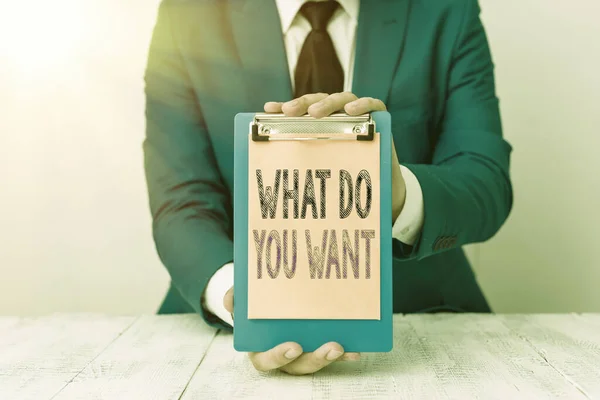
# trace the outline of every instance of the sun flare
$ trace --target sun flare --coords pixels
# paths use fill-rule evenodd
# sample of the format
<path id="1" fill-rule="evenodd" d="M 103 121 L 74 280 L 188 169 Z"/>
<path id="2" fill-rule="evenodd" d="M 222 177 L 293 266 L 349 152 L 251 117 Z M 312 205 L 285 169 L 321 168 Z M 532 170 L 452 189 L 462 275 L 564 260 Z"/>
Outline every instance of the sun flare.
<path id="1" fill-rule="evenodd" d="M 84 29 L 83 1 L 71 0 L 21 0 L 13 1 L 3 0 L 0 4 L 0 48 L 2 61 L 11 64 L 21 72 L 36 72 L 47 71 L 68 63 L 81 47 Z"/>

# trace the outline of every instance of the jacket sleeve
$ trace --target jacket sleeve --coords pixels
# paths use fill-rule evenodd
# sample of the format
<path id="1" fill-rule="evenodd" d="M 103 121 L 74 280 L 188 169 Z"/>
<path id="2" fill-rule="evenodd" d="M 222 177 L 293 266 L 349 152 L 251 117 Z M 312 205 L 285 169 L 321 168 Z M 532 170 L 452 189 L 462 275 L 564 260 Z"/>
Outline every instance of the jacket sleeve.
<path id="1" fill-rule="evenodd" d="M 145 76 L 146 114 L 146 137 L 144 143 L 145 169 L 153 224 L 153 234 L 158 254 L 170 275 L 173 285 L 187 302 L 211 324 L 210 318 L 201 307 L 201 298 L 208 281 L 215 271 L 233 259 L 232 225 L 230 196 L 221 178 L 203 119 L 201 108 L 196 99 L 172 30 L 174 26 L 170 20 L 168 1 L 164 1 L 160 7 L 151 42 Z"/>
<path id="2" fill-rule="evenodd" d="M 477 0 L 468 0 L 461 3 L 465 5 L 461 28 L 457 38 L 449 70 L 448 81 L 448 92 L 440 135 L 433 156 L 432 165 L 406 165 L 418 179 L 423 192 L 424 208 L 424 222 L 420 237 L 414 247 L 408 248 L 394 239 L 394 254 L 396 258 L 405 259 L 422 258 L 470 243 L 485 241 L 497 232 L 508 216 L 512 206 L 512 190 L 509 173 L 510 145 L 503 139 L 498 100 L 495 93 L 494 68 L 485 32 L 479 16 L 480 10 Z"/>

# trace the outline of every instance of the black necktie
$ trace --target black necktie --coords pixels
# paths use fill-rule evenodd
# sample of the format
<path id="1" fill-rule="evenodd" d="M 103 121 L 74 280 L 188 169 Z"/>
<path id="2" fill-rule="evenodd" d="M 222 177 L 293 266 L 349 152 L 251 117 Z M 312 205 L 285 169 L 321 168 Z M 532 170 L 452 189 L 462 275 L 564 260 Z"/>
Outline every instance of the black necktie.
<path id="1" fill-rule="evenodd" d="M 304 3 L 299 12 L 310 22 L 312 29 L 305 41 L 300 53 L 295 73 L 295 98 L 299 97 L 305 94 L 322 92 L 331 94 L 343 91 L 344 73 L 334 48 L 332 40 L 327 31 L 329 21 L 339 5 L 336 1 L 325 1 L 317 2 L 312 1 Z"/>

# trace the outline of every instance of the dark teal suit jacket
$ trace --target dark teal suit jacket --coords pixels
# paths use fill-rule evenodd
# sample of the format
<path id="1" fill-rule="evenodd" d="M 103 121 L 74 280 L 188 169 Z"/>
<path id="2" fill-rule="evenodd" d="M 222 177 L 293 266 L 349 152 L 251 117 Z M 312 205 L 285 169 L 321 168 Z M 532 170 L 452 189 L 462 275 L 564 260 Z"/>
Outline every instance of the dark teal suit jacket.
<path id="1" fill-rule="evenodd" d="M 423 189 L 425 217 L 422 232 L 415 246 L 408 247 L 395 240 L 393 246 L 394 312 L 451 311 L 485 312 L 490 310 L 460 246 L 486 240 L 494 235 L 507 218 L 513 201 L 509 172 L 510 145 L 503 139 L 492 62 L 477 0 L 362 0 L 360 10 L 353 89 L 356 96 L 383 99 L 392 117 L 393 137 L 400 161 L 416 175 Z M 264 102 L 291 100 L 292 91 L 279 18 L 274 0 L 163 0 L 151 44 L 146 74 L 147 134 L 144 146 L 146 171 L 155 244 L 160 257 L 172 278 L 172 286 L 161 308 L 162 313 L 199 312 L 211 323 L 217 323 L 201 308 L 201 296 L 210 277 L 221 266 L 233 260 L 232 222 L 233 156 L 233 122 L 236 112 L 261 112 Z"/>

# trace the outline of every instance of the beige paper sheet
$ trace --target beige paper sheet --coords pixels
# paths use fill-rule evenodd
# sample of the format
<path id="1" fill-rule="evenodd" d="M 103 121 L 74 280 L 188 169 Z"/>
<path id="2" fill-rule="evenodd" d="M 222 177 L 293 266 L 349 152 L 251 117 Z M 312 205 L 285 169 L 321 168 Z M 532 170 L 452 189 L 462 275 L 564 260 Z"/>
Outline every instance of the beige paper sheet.
<path id="1" fill-rule="evenodd" d="M 318 141 L 285 141 L 253 142 L 249 136 L 249 196 L 248 213 L 249 221 L 248 244 L 248 319 L 380 319 L 380 172 L 379 133 L 372 142 L 324 140 Z M 340 169 L 350 173 L 355 195 L 358 175 L 363 170 L 367 170 L 372 186 L 372 200 L 370 210 L 366 218 L 359 217 L 354 200 L 350 215 L 346 218 L 340 218 Z M 298 219 L 294 218 L 294 199 L 288 199 L 288 219 L 284 219 L 283 172 L 288 169 L 288 189 L 294 189 L 294 170 L 298 170 Z M 312 279 L 305 230 L 310 230 L 311 247 L 320 247 L 313 258 L 315 267 L 321 253 L 324 230 L 327 230 L 327 242 L 324 254 L 322 278 L 320 280 L 317 267 Z M 314 186 L 314 196 L 318 218 L 314 219 L 311 205 L 307 205 L 305 219 L 301 219 L 307 176 L 307 170 L 311 170 Z M 348 230 L 347 247 L 355 251 L 355 231 L 359 235 L 358 280 L 348 252 L 346 259 L 346 279 L 343 273 L 344 251 L 343 230 Z M 325 219 L 321 218 L 321 180 L 316 175 L 316 170 L 330 170 L 330 177 L 326 179 Z M 281 170 L 275 216 L 272 220 L 268 204 L 274 190 L 276 170 Z M 261 171 L 266 219 L 261 208 L 257 170 Z M 365 180 L 363 178 L 360 191 L 361 209 L 365 209 L 367 193 Z M 295 271 L 292 276 L 293 247 L 292 241 L 294 229 L 296 233 L 297 255 Z M 370 277 L 366 278 L 367 242 L 370 246 Z M 336 232 L 337 252 L 331 248 L 332 229 Z M 261 248 L 260 275 L 259 279 L 257 246 Z M 374 238 L 367 240 L 362 235 L 370 236 L 369 231 L 374 231 Z M 284 230 L 287 230 L 287 246 L 284 246 Z M 267 255 L 270 255 L 270 270 L 267 265 Z M 346 204 L 349 186 L 345 186 Z M 328 263 L 330 267 L 330 276 L 326 277 Z M 336 260 L 339 266 L 340 278 L 337 273 Z M 287 257 L 287 269 L 283 264 Z"/>

